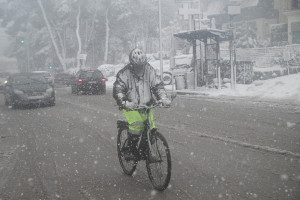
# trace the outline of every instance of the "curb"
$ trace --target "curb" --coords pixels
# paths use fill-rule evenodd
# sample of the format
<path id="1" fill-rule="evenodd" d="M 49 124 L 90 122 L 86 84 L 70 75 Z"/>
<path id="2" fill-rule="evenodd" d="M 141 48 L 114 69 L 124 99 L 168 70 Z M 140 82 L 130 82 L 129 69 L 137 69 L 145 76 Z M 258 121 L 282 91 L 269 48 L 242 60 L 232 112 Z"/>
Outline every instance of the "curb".
<path id="1" fill-rule="evenodd" d="M 209 94 L 205 93 L 194 92 L 180 91 L 173 91 L 179 95 L 188 95 L 199 96 L 197 95 L 204 96 L 209 96 Z M 170 92 L 172 92 L 171 90 Z"/>

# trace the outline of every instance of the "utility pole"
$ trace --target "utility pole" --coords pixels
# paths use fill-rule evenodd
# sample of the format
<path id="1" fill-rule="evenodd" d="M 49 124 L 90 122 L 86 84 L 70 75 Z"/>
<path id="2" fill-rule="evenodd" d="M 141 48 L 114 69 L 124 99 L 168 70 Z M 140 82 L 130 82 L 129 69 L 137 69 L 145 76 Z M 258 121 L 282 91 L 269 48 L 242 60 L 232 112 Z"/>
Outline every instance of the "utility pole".
<path id="1" fill-rule="evenodd" d="M 162 46 L 161 31 L 161 0 L 159 0 L 159 6 L 158 4 L 159 12 L 159 43 L 160 59 L 160 69 L 161 81 L 163 81 L 163 68 L 162 53 Z"/>
<path id="2" fill-rule="evenodd" d="M 234 36 L 232 24 L 232 15 L 228 16 L 230 17 L 230 28 L 231 32 L 230 47 L 230 58 L 231 74 L 231 89 L 235 89 L 234 78 L 234 70 L 233 55 L 233 46 Z"/>
<path id="3" fill-rule="evenodd" d="M 233 26 L 233 17 L 240 14 L 241 13 L 241 9 L 239 5 L 229 5 L 228 8 L 228 14 L 230 18 L 230 29 L 232 34 L 231 37 L 232 37 L 230 43 L 230 53 L 231 71 L 231 88 L 234 89 L 236 88 L 236 48 L 235 44 L 236 34 L 236 29 L 234 24 Z"/>

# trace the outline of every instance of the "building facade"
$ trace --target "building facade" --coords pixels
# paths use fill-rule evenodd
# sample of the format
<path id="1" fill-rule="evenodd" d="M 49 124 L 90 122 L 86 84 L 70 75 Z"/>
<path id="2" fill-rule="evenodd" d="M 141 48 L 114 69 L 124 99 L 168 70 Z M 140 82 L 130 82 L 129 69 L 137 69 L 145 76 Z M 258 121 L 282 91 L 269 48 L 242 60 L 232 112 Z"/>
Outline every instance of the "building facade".
<path id="1" fill-rule="evenodd" d="M 205 7 L 208 18 L 212 19 L 214 18 L 216 22 L 216 27 L 223 30 L 227 30 L 231 27 L 235 27 L 237 34 L 237 45 L 242 48 L 246 48 L 268 46 L 282 46 L 290 44 L 300 44 L 300 0 L 224 0 L 214 0 L 210 1 L 206 1 Z M 235 15 L 228 15 L 228 9 L 231 6 L 235 6 L 240 8 L 240 13 Z M 214 6 L 211 5 L 222 5 L 224 8 L 216 8 L 213 13 L 210 8 Z"/>

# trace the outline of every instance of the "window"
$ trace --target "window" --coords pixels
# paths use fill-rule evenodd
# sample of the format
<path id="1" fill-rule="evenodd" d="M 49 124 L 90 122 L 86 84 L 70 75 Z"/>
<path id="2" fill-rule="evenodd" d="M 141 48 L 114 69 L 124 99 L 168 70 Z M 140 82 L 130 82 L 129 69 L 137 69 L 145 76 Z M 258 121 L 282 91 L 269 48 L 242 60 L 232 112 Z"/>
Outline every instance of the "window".
<path id="1" fill-rule="evenodd" d="M 292 0 L 292 9 L 298 9 L 299 7 L 299 0 Z"/>

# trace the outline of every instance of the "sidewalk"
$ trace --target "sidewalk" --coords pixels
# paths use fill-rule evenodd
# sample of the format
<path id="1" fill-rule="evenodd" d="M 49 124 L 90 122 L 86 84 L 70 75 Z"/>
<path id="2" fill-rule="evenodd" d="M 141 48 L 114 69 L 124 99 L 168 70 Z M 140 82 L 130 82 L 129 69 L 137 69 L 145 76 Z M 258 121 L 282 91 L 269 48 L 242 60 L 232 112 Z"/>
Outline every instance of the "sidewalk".
<path id="1" fill-rule="evenodd" d="M 225 99 L 229 100 L 231 99 L 251 101 L 259 102 L 263 102 L 276 103 L 300 106 L 300 90 L 297 92 L 292 92 L 287 89 L 283 91 L 276 87 L 274 92 L 270 86 L 265 88 L 259 86 L 249 85 L 237 85 L 235 89 L 231 89 L 230 86 L 227 88 L 218 89 L 212 88 L 199 87 L 195 89 L 189 89 L 175 90 L 175 86 L 172 91 L 172 85 L 165 86 L 168 93 L 174 92 L 178 95 L 183 95 L 197 97 L 206 97 L 218 99 Z"/>

